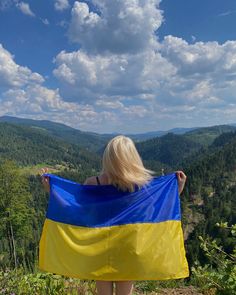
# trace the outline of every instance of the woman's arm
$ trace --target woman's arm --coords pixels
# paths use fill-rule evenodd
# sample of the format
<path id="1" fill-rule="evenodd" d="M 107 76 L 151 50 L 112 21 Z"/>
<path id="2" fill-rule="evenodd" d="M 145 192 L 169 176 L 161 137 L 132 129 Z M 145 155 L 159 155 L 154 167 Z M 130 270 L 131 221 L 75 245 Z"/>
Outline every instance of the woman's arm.
<path id="1" fill-rule="evenodd" d="M 181 194 L 184 188 L 187 177 L 184 173 L 183 171 L 178 171 L 174 172 L 176 173 L 178 181 L 178 189 L 179 195 Z"/>

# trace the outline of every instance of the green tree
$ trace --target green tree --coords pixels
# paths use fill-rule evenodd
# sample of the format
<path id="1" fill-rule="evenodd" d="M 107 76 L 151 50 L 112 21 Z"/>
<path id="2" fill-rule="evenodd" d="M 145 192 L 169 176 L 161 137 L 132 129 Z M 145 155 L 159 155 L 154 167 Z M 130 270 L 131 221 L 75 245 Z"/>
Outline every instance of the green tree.
<path id="1" fill-rule="evenodd" d="M 8 266 L 13 266 L 15 267 L 19 264 L 23 263 L 25 259 L 27 241 L 32 240 L 32 219 L 34 211 L 30 205 L 31 198 L 27 181 L 20 173 L 15 163 L 11 161 L 5 161 L 0 164 L 0 221 L 1 219 L 0 228 L 0 232 L 1 254 L 5 256 L 9 254 L 8 261 L 9 261 Z"/>

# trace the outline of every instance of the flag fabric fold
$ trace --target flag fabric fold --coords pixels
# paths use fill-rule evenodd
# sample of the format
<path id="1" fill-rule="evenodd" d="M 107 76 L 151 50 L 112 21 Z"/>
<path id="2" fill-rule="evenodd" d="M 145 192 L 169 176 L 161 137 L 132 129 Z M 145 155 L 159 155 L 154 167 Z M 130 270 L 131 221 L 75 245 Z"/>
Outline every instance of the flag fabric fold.
<path id="1" fill-rule="evenodd" d="M 47 173 L 50 180 L 50 196 L 45 220 L 39 246 L 39 268 L 45 271 L 77 278 L 114 281 L 125 280 L 162 280 L 184 278 L 189 276 L 189 270 L 185 252 L 183 234 L 181 223 L 181 212 L 177 178 L 176 173 L 153 178 L 149 183 L 131 193 L 120 191 L 112 185 L 84 185 L 61 178 Z"/>

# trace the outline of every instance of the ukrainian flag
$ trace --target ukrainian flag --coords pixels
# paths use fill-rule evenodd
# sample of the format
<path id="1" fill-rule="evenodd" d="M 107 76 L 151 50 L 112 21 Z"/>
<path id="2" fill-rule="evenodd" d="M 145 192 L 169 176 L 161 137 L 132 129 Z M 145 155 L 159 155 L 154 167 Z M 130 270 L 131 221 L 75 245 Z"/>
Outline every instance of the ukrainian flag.
<path id="1" fill-rule="evenodd" d="M 178 191 L 177 177 L 175 173 L 164 176 L 156 177 L 146 185 L 132 193 L 120 191 L 112 185 L 82 185 L 53 175 L 47 174 L 50 178 L 50 196 L 48 208 L 40 242 L 39 261 L 39 268 L 45 271 L 82 279 L 106 280 L 110 281 L 129 280 L 162 280 L 184 278 L 189 276 L 188 264 L 186 259 L 181 221 L 180 201 Z"/>

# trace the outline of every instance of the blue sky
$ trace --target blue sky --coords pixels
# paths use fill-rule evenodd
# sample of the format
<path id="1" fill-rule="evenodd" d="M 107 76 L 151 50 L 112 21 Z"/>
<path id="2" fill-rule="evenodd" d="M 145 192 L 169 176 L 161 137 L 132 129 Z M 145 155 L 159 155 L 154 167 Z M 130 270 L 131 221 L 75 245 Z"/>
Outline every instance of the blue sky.
<path id="1" fill-rule="evenodd" d="M 157 130 L 165 130 L 176 127 L 206 126 L 236 122 L 236 20 L 236 1 L 208 0 L 203 1 L 183 0 L 132 0 L 128 1 L 114 0 L 71 1 L 65 0 L 38 1 L 0 0 L 0 115 L 9 115 L 37 119 L 47 119 L 64 123 L 82 130 L 87 130 L 101 133 L 110 132 L 136 133 Z"/>

